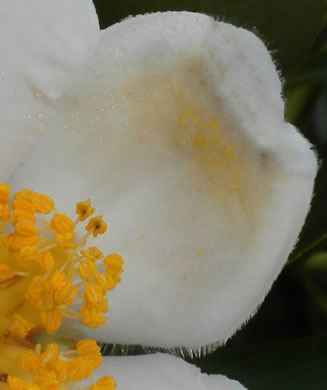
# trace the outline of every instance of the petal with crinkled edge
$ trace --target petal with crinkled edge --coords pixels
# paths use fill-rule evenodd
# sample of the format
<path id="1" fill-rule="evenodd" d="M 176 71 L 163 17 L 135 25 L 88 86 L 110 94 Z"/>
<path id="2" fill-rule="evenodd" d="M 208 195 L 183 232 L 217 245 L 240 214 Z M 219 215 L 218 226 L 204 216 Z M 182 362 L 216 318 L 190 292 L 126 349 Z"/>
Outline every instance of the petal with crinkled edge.
<path id="1" fill-rule="evenodd" d="M 210 375 L 202 374 L 199 368 L 180 359 L 167 354 L 158 354 L 154 355 L 137 356 L 119 357 L 105 357 L 102 365 L 96 370 L 92 376 L 78 385 L 79 388 L 84 388 L 96 382 L 97 379 L 104 376 L 113 376 L 119 390 L 200 390 L 246 390 L 241 384 L 222 375 Z"/>
<path id="2" fill-rule="evenodd" d="M 90 198 L 108 223 L 108 232 L 94 243 L 107 253 L 119 253 L 125 260 L 122 282 L 109 296 L 108 324 L 92 332 L 69 321 L 65 332 L 75 337 L 91 336 L 100 341 L 168 347 L 186 346 L 195 347 L 225 341 L 256 311 L 280 271 L 295 243 L 309 209 L 317 163 L 309 144 L 293 126 L 284 122 L 284 105 L 281 95 L 281 83 L 272 60 L 262 41 L 250 32 L 200 14 L 167 12 L 134 17 L 103 31 L 93 63 L 78 83 L 59 103 L 55 118 L 48 131 L 13 177 L 12 183 L 16 189 L 27 186 L 54 196 L 58 209 L 69 212 L 76 201 Z"/>
<path id="3" fill-rule="evenodd" d="M 0 180 L 6 180 L 22 158 L 42 129 L 40 118 L 49 116 L 54 99 L 59 98 L 64 93 L 90 57 L 94 50 L 100 34 L 96 13 L 91 0 L 0 0 L 0 7 L 0 109 L 1 127 L 0 134 L 1 138 L 0 147 Z"/>

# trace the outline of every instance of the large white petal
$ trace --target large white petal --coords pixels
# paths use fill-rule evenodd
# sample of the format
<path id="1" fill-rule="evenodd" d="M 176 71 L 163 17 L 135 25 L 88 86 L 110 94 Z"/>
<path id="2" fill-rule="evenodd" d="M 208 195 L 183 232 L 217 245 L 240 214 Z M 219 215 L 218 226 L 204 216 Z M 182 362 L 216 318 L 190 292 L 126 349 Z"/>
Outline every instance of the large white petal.
<path id="1" fill-rule="evenodd" d="M 88 59 L 94 50 L 100 34 L 95 10 L 91 0 L 0 0 L 0 113 L 1 123 L 0 138 L 0 180 L 5 181 L 15 168 L 42 129 L 40 118 L 50 114 L 51 100 L 62 96 Z"/>
<path id="2" fill-rule="evenodd" d="M 181 12 L 139 16 L 115 25 L 104 32 L 93 65 L 70 93 L 59 102 L 55 119 L 49 126 L 49 130 L 14 176 L 12 182 L 16 189 L 25 186 L 54 195 L 58 208 L 67 212 L 73 209 L 74 202 L 91 197 L 98 210 L 109 224 L 108 233 L 97 241 L 102 250 L 121 254 L 126 261 L 122 284 L 109 296 L 109 324 L 91 333 L 99 340 L 120 343 L 136 343 L 158 346 L 198 346 L 226 340 L 254 313 L 274 281 L 293 247 L 308 211 L 316 168 L 316 160 L 309 144 L 293 126 L 284 122 L 280 80 L 270 56 L 262 42 L 252 33 L 203 15 Z M 87 328 L 74 328 L 70 322 L 68 328 L 73 336 L 88 334 Z"/>
<path id="3" fill-rule="evenodd" d="M 119 357 L 105 357 L 102 365 L 96 370 L 92 376 L 78 385 L 79 389 L 89 386 L 102 376 L 113 376 L 119 390 L 204 390 L 245 390 L 245 388 L 238 382 L 221 375 L 211 375 L 201 374 L 200 369 L 180 359 L 167 354 L 158 354 L 154 355 Z"/>

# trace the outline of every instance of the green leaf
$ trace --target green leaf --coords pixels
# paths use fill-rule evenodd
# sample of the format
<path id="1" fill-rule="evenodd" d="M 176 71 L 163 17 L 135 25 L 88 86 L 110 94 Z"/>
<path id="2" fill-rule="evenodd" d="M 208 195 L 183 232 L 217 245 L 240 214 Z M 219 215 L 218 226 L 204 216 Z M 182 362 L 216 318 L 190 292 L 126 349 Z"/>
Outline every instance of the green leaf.
<path id="1" fill-rule="evenodd" d="M 306 256 L 312 255 L 315 250 L 321 250 L 326 243 L 327 221 L 327 209 L 326 205 L 327 189 L 327 161 L 321 158 L 327 156 L 327 150 L 325 146 L 318 151 L 318 155 L 321 159 L 320 162 L 320 167 L 316 178 L 315 189 L 315 194 L 312 202 L 311 209 L 305 224 L 299 241 L 295 249 L 291 255 L 290 261 L 303 259 Z"/>
<path id="2" fill-rule="evenodd" d="M 327 337 L 312 337 L 312 338 L 259 345 L 234 348 L 225 348 L 218 350 L 211 356 L 203 360 L 198 360 L 194 361 L 204 372 L 211 373 L 218 373 L 226 375 L 231 378 L 239 380 L 242 384 L 250 390 L 288 390 L 292 389 L 301 390 L 327 390 L 327 376 L 326 372 L 327 362 Z"/>
<path id="3" fill-rule="evenodd" d="M 324 0 L 235 0 L 141 0 L 126 0 L 122 2 L 117 2 L 106 0 L 94 0 L 102 28 L 106 27 L 121 20 L 127 16 L 150 12 L 173 10 L 183 10 L 207 13 L 223 20 L 245 27 L 258 33 L 268 45 L 273 52 L 275 58 L 280 65 L 284 74 L 295 67 L 307 54 L 324 22 L 326 7 Z"/>
<path id="4" fill-rule="evenodd" d="M 306 247 L 305 248 L 298 251 L 288 259 L 287 266 L 293 264 L 297 261 L 306 257 L 307 257 L 315 251 L 326 244 L 327 240 L 327 232 Z M 319 260 L 321 264 L 321 253 L 318 254 L 318 259 L 313 256 L 309 259 L 307 261 L 311 260 L 310 261 L 314 263 L 312 264 L 317 264 L 317 260 L 320 259 Z"/>
<path id="5" fill-rule="evenodd" d="M 303 65 L 296 73 L 288 75 L 286 86 L 288 88 L 292 88 L 305 85 L 314 86 L 318 86 L 322 84 L 327 84 L 327 50 L 325 47 L 320 53 L 313 56 L 307 61 Z"/>
<path id="6" fill-rule="evenodd" d="M 320 271 L 326 272 L 327 270 L 327 251 L 321 251 L 323 252 L 318 252 L 309 257 L 303 264 L 301 268 L 300 269 L 301 271 L 306 273 L 311 272 L 309 273 Z"/>

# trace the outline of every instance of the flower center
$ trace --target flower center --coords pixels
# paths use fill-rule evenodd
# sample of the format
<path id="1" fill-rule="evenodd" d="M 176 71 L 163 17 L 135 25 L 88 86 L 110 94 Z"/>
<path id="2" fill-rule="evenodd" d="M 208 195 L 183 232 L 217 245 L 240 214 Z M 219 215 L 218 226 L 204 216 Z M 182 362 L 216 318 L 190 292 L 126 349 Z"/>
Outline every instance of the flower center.
<path id="1" fill-rule="evenodd" d="M 76 217 L 74 221 L 54 208 L 54 202 L 50 197 L 25 189 L 15 194 L 10 205 L 10 187 L 0 182 L 0 351 L 0 373 L 2 382 L 6 382 L 11 390 L 22 390 L 31 387 L 49 388 L 65 382 L 64 389 L 70 382 L 86 378 L 101 361 L 99 349 L 92 340 L 80 341 L 75 352 L 78 356 L 72 360 L 60 355 L 57 344 L 50 344 L 44 348 L 39 345 L 35 346 L 28 337 L 45 332 L 52 334 L 60 327 L 63 317 L 80 321 L 84 325 L 94 329 L 105 324 L 106 319 L 104 314 L 109 310 L 105 294 L 119 283 L 123 262 L 122 258 L 116 254 L 103 255 L 96 247 L 85 247 L 88 237 L 105 233 L 107 226 L 100 216 L 90 218 L 95 211 L 89 200 L 76 204 Z M 75 230 L 77 225 L 82 223 L 88 219 L 83 237 L 77 237 Z M 104 387 L 108 390 L 114 388 L 114 382 L 103 381 L 95 386 Z M 20 359 L 24 373 L 17 371 L 16 359 Z M 24 382 L 25 377 L 35 383 Z"/>

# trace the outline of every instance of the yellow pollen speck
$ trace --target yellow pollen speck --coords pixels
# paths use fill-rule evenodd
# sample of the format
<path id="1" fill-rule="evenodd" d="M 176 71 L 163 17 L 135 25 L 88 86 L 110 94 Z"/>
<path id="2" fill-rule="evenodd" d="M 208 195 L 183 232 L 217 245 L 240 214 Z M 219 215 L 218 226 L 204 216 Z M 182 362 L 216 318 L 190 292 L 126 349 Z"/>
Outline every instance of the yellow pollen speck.
<path id="1" fill-rule="evenodd" d="M 211 126 L 212 130 L 217 130 L 218 127 L 216 123 L 215 122 L 211 122 Z"/>
<path id="2" fill-rule="evenodd" d="M 194 138 L 194 146 L 201 147 L 206 145 L 207 143 L 206 139 L 201 135 L 199 135 Z"/>
<path id="3" fill-rule="evenodd" d="M 34 96 L 37 98 L 42 98 L 44 95 L 42 92 L 39 88 L 35 88 L 34 91 Z"/>
<path id="4" fill-rule="evenodd" d="M 204 252 L 202 251 L 201 250 L 198 254 L 199 256 L 203 256 Z"/>

